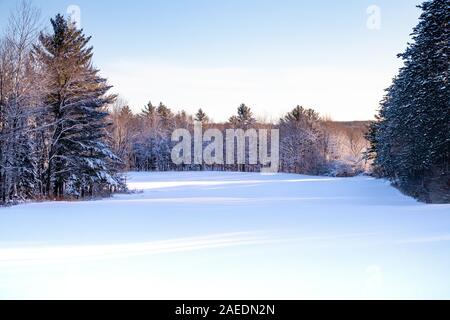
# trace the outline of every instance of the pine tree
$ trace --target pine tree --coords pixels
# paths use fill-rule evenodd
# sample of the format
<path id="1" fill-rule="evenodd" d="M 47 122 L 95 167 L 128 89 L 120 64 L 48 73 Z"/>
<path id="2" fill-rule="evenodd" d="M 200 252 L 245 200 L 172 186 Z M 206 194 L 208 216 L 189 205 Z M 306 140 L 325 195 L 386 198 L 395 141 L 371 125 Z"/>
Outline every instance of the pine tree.
<path id="1" fill-rule="evenodd" d="M 251 126 L 256 123 L 256 119 L 253 116 L 253 114 L 250 108 L 244 104 L 241 104 L 239 108 L 238 109 L 238 122 L 240 127 L 244 129 L 247 129 Z"/>
<path id="2" fill-rule="evenodd" d="M 201 122 L 204 125 L 208 123 L 209 121 L 209 119 L 205 112 L 200 108 L 196 114 L 195 117 L 195 121 Z"/>
<path id="3" fill-rule="evenodd" d="M 311 109 L 306 109 L 301 106 L 297 106 L 282 119 L 282 122 L 291 122 L 296 124 L 305 126 L 312 127 L 314 123 L 318 122 L 320 120 L 320 116 L 315 110 Z"/>
<path id="4" fill-rule="evenodd" d="M 166 120 L 168 121 L 173 115 L 171 110 L 161 102 L 157 108 L 157 112 L 161 118 Z"/>
<path id="5" fill-rule="evenodd" d="M 141 112 L 144 117 L 144 118 L 151 119 L 155 116 L 157 112 L 157 108 L 156 107 L 152 105 L 151 101 L 150 101 Z"/>
<path id="6" fill-rule="evenodd" d="M 82 30 L 78 30 L 60 14 L 50 21 L 54 30 L 51 34 L 42 33 L 39 38 L 39 44 L 34 49 L 34 58 L 42 64 L 48 93 L 46 100 L 49 129 L 47 137 L 49 148 L 47 157 L 46 178 L 46 194 L 59 197 L 70 195 L 83 197 L 107 190 L 120 185 L 120 180 L 115 173 L 113 163 L 119 160 L 110 150 L 106 142 L 106 128 L 108 127 L 106 107 L 114 101 L 115 96 L 106 95 L 110 88 L 92 65 L 93 48 L 87 46 L 91 38 L 84 35 Z"/>
<path id="7" fill-rule="evenodd" d="M 382 102 L 377 122 L 372 126 L 369 138 L 372 144 L 372 154 L 375 159 L 375 168 L 380 175 L 389 178 L 405 192 L 427 202 L 450 202 L 450 196 L 448 192 L 450 177 L 449 169 L 450 155 L 450 91 L 449 84 L 450 62 L 450 0 L 434 0 L 423 3 L 420 7 L 423 11 L 419 23 L 413 31 L 413 41 L 404 53 L 398 56 L 403 59 L 404 64 Z"/>
<path id="8" fill-rule="evenodd" d="M 228 123 L 232 128 L 237 128 L 246 130 L 251 128 L 252 126 L 256 124 L 256 120 L 253 116 L 253 114 L 250 108 L 244 104 L 242 104 L 238 107 L 237 111 L 237 115 L 235 115 L 229 118 Z"/>
<path id="9" fill-rule="evenodd" d="M 157 108 L 157 113 L 159 117 L 161 122 L 162 128 L 167 134 L 173 130 L 173 120 L 174 116 L 171 110 L 161 102 Z"/>

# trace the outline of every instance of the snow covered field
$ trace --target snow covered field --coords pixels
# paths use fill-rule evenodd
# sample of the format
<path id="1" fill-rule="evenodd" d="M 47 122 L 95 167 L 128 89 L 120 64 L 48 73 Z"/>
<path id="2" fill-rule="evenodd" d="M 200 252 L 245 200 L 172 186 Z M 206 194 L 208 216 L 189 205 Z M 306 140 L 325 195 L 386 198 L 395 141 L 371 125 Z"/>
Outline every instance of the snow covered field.
<path id="1" fill-rule="evenodd" d="M 257 174 L 219 173 L 135 173 L 129 175 L 129 187 L 144 192 L 131 195 L 120 195 L 108 200 L 74 203 L 40 203 L 0 209 L 0 298 L 76 298 L 199 299 L 232 299 L 375 298 L 450 298 L 450 205 L 424 205 L 404 196 L 384 182 L 365 177 L 346 179 L 323 178 L 288 175 L 265 176 Z"/>

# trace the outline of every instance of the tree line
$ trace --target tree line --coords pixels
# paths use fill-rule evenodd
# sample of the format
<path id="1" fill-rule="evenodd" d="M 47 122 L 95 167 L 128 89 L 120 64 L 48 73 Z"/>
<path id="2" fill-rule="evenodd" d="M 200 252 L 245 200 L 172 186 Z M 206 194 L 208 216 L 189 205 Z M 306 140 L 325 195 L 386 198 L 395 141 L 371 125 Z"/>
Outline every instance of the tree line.
<path id="1" fill-rule="evenodd" d="M 113 150 L 122 160 L 127 170 L 136 171 L 198 171 L 203 170 L 226 171 L 257 172 L 261 171 L 261 164 L 250 164 L 249 143 L 248 139 L 245 151 L 246 164 L 215 164 L 211 165 L 201 164 L 173 164 L 171 157 L 171 151 L 178 141 L 172 141 L 172 134 L 175 129 L 186 129 L 194 136 L 194 122 L 201 122 L 204 129 L 217 129 L 223 133 L 230 129 L 241 129 L 245 131 L 251 129 L 265 129 L 270 133 L 270 129 L 279 129 L 280 135 L 280 168 L 281 172 L 316 175 L 351 176 L 365 172 L 370 168 L 370 164 L 365 158 L 364 154 L 368 147 L 368 141 L 364 138 L 368 128 L 368 122 L 339 123 L 323 118 L 315 110 L 297 106 L 276 123 L 259 120 L 255 117 L 250 107 L 244 104 L 239 106 L 235 115 L 231 116 L 228 121 L 219 123 L 212 120 L 203 109 L 199 109 L 197 113 L 192 115 L 184 111 L 175 112 L 164 104 L 153 105 L 150 101 L 139 114 L 134 114 L 125 100 L 119 98 L 111 109 L 111 122 L 114 124 L 110 127 L 113 144 Z M 225 147 L 225 139 L 221 144 Z"/>

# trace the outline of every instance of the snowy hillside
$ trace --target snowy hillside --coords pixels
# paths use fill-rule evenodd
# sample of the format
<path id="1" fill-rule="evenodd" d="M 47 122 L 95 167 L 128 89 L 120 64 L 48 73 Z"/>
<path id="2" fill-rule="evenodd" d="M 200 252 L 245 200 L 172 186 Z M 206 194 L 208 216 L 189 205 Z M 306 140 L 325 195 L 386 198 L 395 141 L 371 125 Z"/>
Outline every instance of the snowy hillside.
<path id="1" fill-rule="evenodd" d="M 129 188 L 143 191 L 132 195 L 122 195 L 102 201 L 45 203 L 30 204 L 0 209 L 0 298 L 83 298 L 224 299 L 381 298 L 450 298 L 450 205 L 424 205 L 404 196 L 384 182 L 365 177 L 341 179 L 285 175 L 265 176 L 257 174 L 222 173 L 136 173 L 128 175 Z"/>

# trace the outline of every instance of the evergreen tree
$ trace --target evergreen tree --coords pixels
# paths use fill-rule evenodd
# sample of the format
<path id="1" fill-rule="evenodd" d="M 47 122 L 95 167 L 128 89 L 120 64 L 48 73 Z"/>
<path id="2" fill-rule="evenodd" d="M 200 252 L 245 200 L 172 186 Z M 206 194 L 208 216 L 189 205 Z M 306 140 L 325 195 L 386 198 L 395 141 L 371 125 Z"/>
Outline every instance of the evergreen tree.
<path id="1" fill-rule="evenodd" d="M 297 106 L 282 119 L 282 122 L 290 122 L 295 124 L 300 125 L 311 127 L 320 120 L 320 116 L 315 110 L 311 109 L 306 109 L 301 106 Z"/>
<path id="2" fill-rule="evenodd" d="M 46 79 L 47 93 L 46 100 L 49 129 L 47 138 L 49 147 L 47 158 L 46 177 L 46 194 L 61 197 L 66 195 L 81 196 L 92 195 L 97 192 L 101 192 L 120 185 L 119 179 L 114 171 L 112 163 L 119 160 L 110 150 L 106 142 L 106 128 L 108 127 L 106 107 L 114 101 L 115 96 L 106 95 L 110 88 L 92 65 L 93 48 L 87 46 L 91 38 L 84 35 L 82 30 L 78 30 L 61 15 L 57 15 L 51 22 L 54 31 L 50 34 L 42 33 L 39 38 L 39 45 L 34 47 L 34 58 L 41 63 Z"/>
<path id="3" fill-rule="evenodd" d="M 253 114 L 250 108 L 244 104 L 242 104 L 238 107 L 237 111 L 237 115 L 235 115 L 229 118 L 228 123 L 232 128 L 237 128 L 246 130 L 252 128 L 250 127 L 256 124 L 256 120 L 253 116 Z"/>
<path id="4" fill-rule="evenodd" d="M 253 114 L 250 108 L 244 104 L 241 104 L 239 108 L 238 109 L 238 122 L 240 127 L 246 129 L 247 129 L 251 126 L 256 123 L 256 119 L 253 116 Z"/>
<path id="5" fill-rule="evenodd" d="M 413 31 L 413 41 L 403 54 L 399 55 L 405 63 L 382 101 L 377 123 L 372 126 L 369 136 L 372 144 L 371 154 L 375 161 L 376 172 L 382 176 L 389 178 L 405 192 L 427 202 L 450 202 L 450 196 L 448 192 L 450 177 L 449 169 L 450 155 L 450 91 L 449 84 L 450 62 L 450 0 L 431 0 L 424 3 L 419 7 L 423 10 L 419 23 Z"/>
<path id="6" fill-rule="evenodd" d="M 159 106 L 157 108 L 157 113 L 161 121 L 162 129 L 168 133 L 169 132 L 174 129 L 173 128 L 173 118 L 174 116 L 171 110 L 161 102 Z"/>
<path id="7" fill-rule="evenodd" d="M 205 112 L 200 108 L 196 114 L 195 117 L 195 121 L 201 122 L 204 125 L 208 123 L 209 121 L 209 119 Z"/>
<path id="8" fill-rule="evenodd" d="M 143 114 L 144 118 L 150 119 L 154 118 L 157 112 L 157 108 L 154 106 L 153 106 L 151 102 L 149 102 L 142 111 L 142 116 Z"/>
<path id="9" fill-rule="evenodd" d="M 169 120 L 173 115 L 171 110 L 161 102 L 157 108 L 157 112 L 162 119 L 164 119 Z"/>

